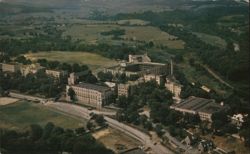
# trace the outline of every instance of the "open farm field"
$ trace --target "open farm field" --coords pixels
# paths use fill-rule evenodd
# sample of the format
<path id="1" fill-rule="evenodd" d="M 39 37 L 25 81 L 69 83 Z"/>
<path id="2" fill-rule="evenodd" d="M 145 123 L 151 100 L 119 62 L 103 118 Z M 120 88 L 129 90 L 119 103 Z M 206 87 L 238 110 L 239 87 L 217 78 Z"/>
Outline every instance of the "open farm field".
<path id="1" fill-rule="evenodd" d="M 138 19 L 130 19 L 126 20 L 120 20 L 116 22 L 117 24 L 122 25 L 148 25 L 150 22 Z"/>
<path id="2" fill-rule="evenodd" d="M 33 102 L 22 101 L 18 101 L 18 102 L 11 104 L 0 106 L 0 128 L 17 129 L 24 129 L 28 128 L 31 124 L 39 124 L 43 126 L 49 122 L 53 122 L 55 125 L 60 126 L 64 128 L 77 128 L 85 125 L 86 122 L 84 120 L 77 120 L 62 114 L 58 112 L 55 112 L 48 108 L 39 104 L 31 103 Z"/>
<path id="3" fill-rule="evenodd" d="M 35 60 L 44 58 L 48 60 L 56 60 L 61 62 L 74 63 L 84 64 L 89 66 L 92 70 L 97 68 L 101 68 L 113 65 L 118 63 L 114 60 L 109 59 L 101 56 L 97 54 L 86 52 L 72 52 L 56 51 L 52 51 L 50 52 L 43 52 L 31 53 L 24 55 L 28 58 L 32 60 Z"/>
<path id="4" fill-rule="evenodd" d="M 111 42 L 112 40 L 112 35 L 105 36 L 101 35 L 102 32 L 106 32 L 117 29 L 124 29 L 125 31 L 125 35 L 121 35 L 121 39 L 122 37 L 125 44 L 127 41 L 132 41 L 136 42 L 138 41 L 149 42 L 151 41 L 155 43 L 153 44 L 167 46 L 170 48 L 177 49 L 183 49 L 184 47 L 184 42 L 181 40 L 179 40 L 174 36 L 162 31 L 158 28 L 150 26 L 124 26 L 112 24 L 91 24 L 89 25 L 74 25 L 67 29 L 66 28 L 63 34 L 64 37 L 69 36 L 76 40 L 77 39 L 82 40 L 88 43 L 107 42 Z"/>
<path id="5" fill-rule="evenodd" d="M 175 49 L 183 49 L 184 47 L 184 42 L 180 40 L 176 39 L 178 38 L 174 36 L 162 31 L 159 29 L 155 27 L 149 26 L 139 26 L 135 27 L 125 27 L 126 33 L 124 37 L 127 39 L 137 40 L 142 41 L 148 42 L 151 41 L 155 43 L 153 44 L 167 46 L 170 48 Z"/>
<path id="6" fill-rule="evenodd" d="M 31 26 L 24 26 L 8 25 L 3 25 L 5 26 L 0 26 L 0 39 L 8 39 L 10 38 L 15 39 L 13 38 L 18 39 L 24 39 L 24 38 L 26 39 L 34 37 L 32 35 L 35 33 L 43 34 L 44 32 L 40 30 L 35 30 L 35 27 Z"/>
<path id="7" fill-rule="evenodd" d="M 203 33 L 200 33 L 194 32 L 195 35 L 203 41 L 208 44 L 222 48 L 226 48 L 227 44 L 225 40 L 217 36 L 207 34 Z"/>
<path id="8" fill-rule="evenodd" d="M 115 25 L 109 25 L 96 24 L 92 25 L 74 25 L 69 28 L 67 28 L 65 32 L 64 31 L 63 36 L 70 36 L 74 39 L 79 39 L 85 41 L 89 43 L 97 43 L 97 41 L 107 40 L 111 40 L 111 36 L 103 36 L 99 33 L 103 32 L 110 31 L 110 30 L 119 28 L 121 26 Z"/>

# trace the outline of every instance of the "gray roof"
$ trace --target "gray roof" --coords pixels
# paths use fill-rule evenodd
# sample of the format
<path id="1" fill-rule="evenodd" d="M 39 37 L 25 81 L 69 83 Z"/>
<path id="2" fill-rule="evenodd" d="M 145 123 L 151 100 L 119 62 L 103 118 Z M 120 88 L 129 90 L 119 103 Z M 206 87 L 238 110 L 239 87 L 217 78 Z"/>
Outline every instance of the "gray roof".
<path id="1" fill-rule="evenodd" d="M 94 84 L 84 83 L 80 83 L 77 85 L 73 85 L 76 87 L 82 87 L 83 88 L 95 90 L 100 92 L 104 92 L 110 90 L 110 88 L 108 87 L 98 85 Z"/>
<path id="2" fill-rule="evenodd" d="M 178 104 L 173 107 L 180 108 L 190 110 L 196 111 L 199 112 L 212 113 L 217 112 L 223 109 L 223 106 L 220 105 L 214 102 L 216 101 L 212 99 L 208 99 L 196 97 L 190 96 L 192 97 L 188 97 L 190 98 L 184 100 Z"/>

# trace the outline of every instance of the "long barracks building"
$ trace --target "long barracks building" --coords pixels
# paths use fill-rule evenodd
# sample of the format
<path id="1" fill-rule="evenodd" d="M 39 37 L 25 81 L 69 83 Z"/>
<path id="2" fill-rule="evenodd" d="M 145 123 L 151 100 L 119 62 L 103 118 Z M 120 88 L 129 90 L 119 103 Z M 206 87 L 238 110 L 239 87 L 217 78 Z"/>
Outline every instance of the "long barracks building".
<path id="1" fill-rule="evenodd" d="M 80 84 L 68 86 L 66 88 L 66 93 L 68 94 L 69 87 L 70 89 L 71 87 L 74 91 L 76 95 L 75 96 L 78 102 L 84 104 L 95 107 L 100 108 L 104 105 L 109 101 L 111 96 L 113 93 L 109 87 L 101 86 L 93 84 L 85 83 L 80 83 Z M 70 100 L 69 96 L 67 94 L 67 100 Z"/>
<path id="2" fill-rule="evenodd" d="M 228 106 L 224 106 L 223 104 L 219 104 L 215 102 L 216 101 L 212 99 L 208 99 L 191 96 L 191 97 L 188 98 L 184 100 L 178 104 L 173 104 L 175 105 L 170 106 L 170 108 L 183 113 L 184 114 L 197 114 L 199 115 L 201 120 L 203 121 L 207 121 L 212 122 L 212 118 L 211 118 L 213 113 L 220 112 L 228 109 Z"/>

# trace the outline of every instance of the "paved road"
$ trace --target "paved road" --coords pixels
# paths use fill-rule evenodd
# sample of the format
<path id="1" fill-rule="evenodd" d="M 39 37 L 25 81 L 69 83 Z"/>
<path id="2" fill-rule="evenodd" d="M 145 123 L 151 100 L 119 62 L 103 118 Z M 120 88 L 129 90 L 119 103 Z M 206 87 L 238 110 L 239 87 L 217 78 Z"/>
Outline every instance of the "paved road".
<path id="1" fill-rule="evenodd" d="M 112 115 L 115 113 L 111 113 L 94 110 L 88 110 L 88 109 L 81 106 L 76 105 L 67 103 L 57 102 L 48 102 L 43 104 L 49 107 L 78 118 L 90 119 L 90 118 L 89 114 L 92 112 L 98 114 L 103 114 L 106 121 L 108 122 L 109 126 L 119 130 L 132 137 L 140 141 L 144 144 L 145 147 L 150 147 L 152 150 L 154 154 L 173 154 L 173 152 L 168 149 L 164 146 L 159 143 L 155 145 L 154 146 L 154 142 L 150 139 L 150 136 L 130 126 L 126 125 L 104 115 Z M 9 96 L 21 99 L 25 99 L 34 101 L 38 100 L 42 102 L 46 102 L 46 99 L 16 93 L 11 92 Z"/>
<path id="2" fill-rule="evenodd" d="M 230 85 L 230 84 L 225 81 L 219 76 L 211 69 L 206 65 L 202 65 L 204 69 L 205 68 L 208 72 L 209 73 L 216 79 L 223 84 L 229 87 L 230 88 L 234 89 L 234 87 Z"/>
<path id="3" fill-rule="evenodd" d="M 145 147 L 150 147 L 155 154 L 172 154 L 174 153 L 162 145 L 158 143 L 159 144 L 154 145 L 154 143 L 151 139 L 150 136 L 132 127 L 106 116 L 104 116 L 105 119 L 108 123 L 110 127 L 117 129 L 130 136 L 138 140 L 142 143 L 143 143 Z M 77 105 L 59 102 L 56 103 L 52 102 L 45 103 L 45 105 L 49 107 L 60 111 L 64 113 L 72 115 L 79 118 L 90 119 L 90 118 L 89 114 L 92 112 L 98 114 L 102 113 L 101 112 L 96 110 L 91 110 L 91 111 L 83 107 Z M 164 136 L 168 137 L 170 141 L 176 145 L 184 150 L 186 150 L 185 154 L 197 154 L 199 153 L 197 149 L 189 149 L 191 148 L 179 142 L 176 138 L 172 137 L 169 133 L 165 133 Z"/>
<path id="4" fill-rule="evenodd" d="M 168 138 L 169 140 L 180 148 L 184 149 L 184 150 L 188 148 L 187 146 L 183 144 L 175 138 L 170 135 L 169 132 L 165 132 L 164 136 Z"/>
<path id="5" fill-rule="evenodd" d="M 33 101 L 45 101 L 46 99 L 38 97 L 27 95 L 22 94 L 18 93 L 10 92 L 9 95 L 11 97 L 22 99 L 25 99 Z"/>
<path id="6" fill-rule="evenodd" d="M 105 120 L 108 122 L 109 126 L 119 130 L 140 141 L 147 147 L 150 147 L 154 153 L 155 154 L 172 154 L 174 153 L 162 145 L 160 144 L 156 144 L 155 146 L 153 142 L 150 138 L 150 136 L 134 128 L 119 122 L 113 119 L 106 116 L 104 116 Z M 99 113 L 100 111 L 93 110 L 89 111 L 89 110 L 83 107 L 72 104 L 62 103 L 56 102 L 58 103 L 49 103 L 51 102 L 45 104 L 45 105 L 58 110 L 62 112 L 64 112 L 68 114 L 83 118 L 88 119 L 90 118 L 89 113 L 93 112 L 94 113 Z"/>

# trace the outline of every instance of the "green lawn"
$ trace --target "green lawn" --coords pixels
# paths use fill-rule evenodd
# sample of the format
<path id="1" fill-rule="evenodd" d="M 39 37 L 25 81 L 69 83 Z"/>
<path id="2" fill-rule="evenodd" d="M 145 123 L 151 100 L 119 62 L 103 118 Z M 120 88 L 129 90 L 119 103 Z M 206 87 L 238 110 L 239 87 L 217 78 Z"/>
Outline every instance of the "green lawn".
<path id="1" fill-rule="evenodd" d="M 36 104 L 31 102 L 24 101 L 20 101 L 15 103 L 2 106 L 0 106 L 0 128 L 19 129 L 26 129 L 28 128 L 30 124 L 39 124 L 43 126 L 44 125 L 49 122 L 53 122 L 56 125 L 60 126 L 64 128 L 77 128 L 83 126 L 85 126 L 86 122 L 84 119 L 81 121 L 72 118 L 55 111 L 54 111 L 47 107 L 40 104 Z"/>
<path id="2" fill-rule="evenodd" d="M 216 46 L 222 48 L 226 48 L 227 43 L 226 42 L 225 40 L 217 36 L 207 34 L 203 33 L 200 33 L 194 32 L 195 35 L 203 41 L 208 44 Z"/>
<path id="3" fill-rule="evenodd" d="M 31 53 L 24 55 L 28 58 L 32 60 L 40 59 L 44 58 L 48 60 L 56 60 L 61 62 L 74 63 L 84 64 L 90 66 L 91 69 L 101 68 L 117 64 L 117 62 L 108 58 L 106 58 L 97 54 L 86 52 L 74 52 L 56 51 L 53 51 L 49 52 L 43 52 Z"/>
<path id="4" fill-rule="evenodd" d="M 120 20 L 116 22 L 120 25 L 148 25 L 150 22 L 138 19 L 130 19 L 126 20 Z"/>
<path id="5" fill-rule="evenodd" d="M 155 43 L 157 45 L 163 45 L 173 49 L 183 49 L 184 47 L 184 42 L 181 40 L 177 40 L 175 39 L 176 37 L 167 33 L 162 31 L 158 28 L 150 26 L 123 26 L 115 24 L 90 24 L 86 25 L 73 25 L 62 30 L 64 30 L 63 36 L 70 36 L 74 39 L 79 39 L 84 41 L 88 43 L 92 43 L 94 44 L 100 42 L 111 43 L 113 42 L 111 34 L 110 36 L 105 36 L 101 35 L 101 32 L 112 31 L 110 30 L 119 29 L 124 29 L 125 31 L 125 35 L 121 37 L 125 40 L 121 40 L 121 42 L 127 43 L 133 41 L 131 42 L 138 43 L 135 41 L 143 41 L 147 42 L 151 41 Z M 122 21 L 125 22 L 127 21 Z"/>
<path id="6" fill-rule="evenodd" d="M 157 45 L 162 45 L 167 46 L 172 49 L 183 49 L 184 47 L 184 42 L 181 40 L 176 40 L 176 37 L 167 33 L 162 31 L 158 28 L 150 26 L 138 26 L 134 27 L 127 27 L 125 28 L 126 32 L 125 38 L 148 42 L 151 41 L 155 43 Z"/>

